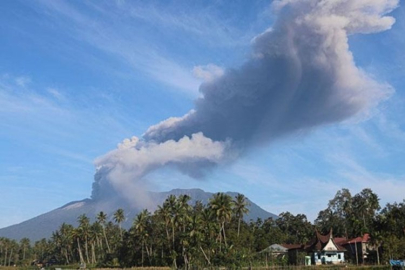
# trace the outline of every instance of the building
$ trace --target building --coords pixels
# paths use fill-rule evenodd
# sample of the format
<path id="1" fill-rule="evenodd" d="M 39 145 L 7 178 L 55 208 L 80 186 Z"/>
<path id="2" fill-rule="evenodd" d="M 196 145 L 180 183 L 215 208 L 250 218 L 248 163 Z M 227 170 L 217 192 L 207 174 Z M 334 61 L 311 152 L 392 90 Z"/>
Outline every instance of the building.
<path id="1" fill-rule="evenodd" d="M 267 247 L 266 252 L 274 252 L 274 254 L 288 254 L 288 260 L 289 264 L 302 265 L 302 264 L 309 265 L 334 264 L 340 264 L 345 263 L 345 255 L 346 249 L 340 244 L 347 242 L 346 238 L 333 238 L 332 230 L 326 235 L 322 235 L 317 231 L 315 231 L 315 235 L 313 239 L 306 244 L 278 244 Z"/>
<path id="2" fill-rule="evenodd" d="M 372 258 L 370 258 L 370 254 L 375 256 L 377 252 L 377 247 L 371 243 L 371 239 L 370 234 L 366 233 L 362 236 L 360 236 L 349 240 L 341 244 L 346 248 L 348 257 L 350 258 L 353 263 L 358 264 L 370 263 Z"/>
<path id="3" fill-rule="evenodd" d="M 330 230 L 328 234 L 323 235 L 316 231 L 313 239 L 305 244 L 274 244 L 262 251 L 271 256 L 271 258 L 283 258 L 288 255 L 288 264 L 303 265 L 341 264 L 349 261 L 354 264 L 358 264 L 379 263 L 379 247 L 372 242 L 369 234 L 367 233 L 363 235 L 349 240 L 343 237 L 333 237 L 332 230 Z"/>
<path id="4" fill-rule="evenodd" d="M 339 244 L 343 239 L 339 238 L 334 240 L 331 229 L 327 235 L 322 235 L 317 231 L 314 239 L 306 245 L 304 249 L 311 258 L 311 263 L 316 265 L 325 264 L 340 264 L 345 262 L 345 258 L 344 254 L 346 250 L 344 247 Z"/>

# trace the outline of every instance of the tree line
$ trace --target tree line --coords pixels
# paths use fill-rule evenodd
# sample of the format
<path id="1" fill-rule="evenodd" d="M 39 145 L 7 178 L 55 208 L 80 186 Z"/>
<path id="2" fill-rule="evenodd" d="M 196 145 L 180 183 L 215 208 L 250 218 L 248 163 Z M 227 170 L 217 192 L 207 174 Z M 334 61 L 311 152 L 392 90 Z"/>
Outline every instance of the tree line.
<path id="1" fill-rule="evenodd" d="M 125 217 L 124 210 L 118 209 L 110 218 L 103 212 L 99 212 L 93 222 L 84 214 L 78 217 L 78 226 L 63 223 L 57 231 L 53 232 L 50 239 L 43 239 L 32 244 L 28 238 L 24 238 L 19 241 L 0 237 L 0 265 L 28 265 L 34 262 L 45 262 L 62 265 L 69 265 L 85 263 L 89 266 L 106 267 L 165 266 L 188 269 L 195 266 L 204 267 L 226 266 L 233 267 L 272 264 L 287 264 L 287 259 L 272 259 L 270 263 L 267 256 L 260 252 L 272 244 L 281 244 L 306 243 L 314 237 L 315 229 L 325 234 L 332 228 L 335 237 L 345 237 L 349 239 L 369 233 L 374 244 L 380 247 L 382 262 L 392 258 L 405 258 L 405 202 L 388 204 L 381 210 L 378 197 L 371 189 L 365 189 L 353 196 L 348 189 L 341 189 L 329 202 L 326 209 L 320 211 L 314 223 L 309 222 L 304 214 L 281 213 L 278 219 L 254 220 L 247 222 L 243 218 L 248 212 L 248 200 L 240 194 L 233 198 L 224 193 L 215 193 L 206 206 L 198 201 L 192 206 L 189 195 L 169 196 L 153 214 L 144 209 L 134 219 L 131 227 L 127 229 L 122 227 Z"/>

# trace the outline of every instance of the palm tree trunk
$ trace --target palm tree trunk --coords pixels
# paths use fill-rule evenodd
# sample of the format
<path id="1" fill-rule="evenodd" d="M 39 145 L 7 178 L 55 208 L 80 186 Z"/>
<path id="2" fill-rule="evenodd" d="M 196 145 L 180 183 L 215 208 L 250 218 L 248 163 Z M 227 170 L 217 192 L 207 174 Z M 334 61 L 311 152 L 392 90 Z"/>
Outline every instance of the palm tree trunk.
<path id="1" fill-rule="evenodd" d="M 64 249 L 65 253 L 64 251 L 66 262 L 66 264 L 69 264 L 69 259 L 67 249 L 66 248 Z"/>
<path id="2" fill-rule="evenodd" d="M 147 244 L 145 242 L 145 247 L 148 258 L 149 264 L 151 264 L 152 249 L 152 245 L 150 248 L 151 249 L 149 249 Z"/>
<path id="3" fill-rule="evenodd" d="M 76 238 L 77 240 L 78 249 L 79 253 L 80 262 L 83 263 L 84 263 L 84 261 L 80 245 L 79 238 Z"/>
<path id="4" fill-rule="evenodd" d="M 123 240 L 123 236 L 121 224 L 120 222 L 119 227 L 120 233 L 121 243 Z"/>
<path id="5" fill-rule="evenodd" d="M 238 227 L 237 236 L 239 239 L 240 231 L 240 227 L 241 219 L 239 216 L 238 221 Z"/>
<path id="6" fill-rule="evenodd" d="M 7 261 L 8 249 L 6 245 L 5 252 L 3 265 L 6 266 L 7 265 Z"/>
<path id="7" fill-rule="evenodd" d="M 91 245 L 92 251 L 92 263 L 95 264 L 97 260 L 96 259 L 95 249 L 95 245 L 93 241 Z"/>
<path id="8" fill-rule="evenodd" d="M 89 258 L 88 248 L 88 244 L 87 235 L 85 238 L 85 248 L 86 258 L 88 265 L 90 263 Z"/>
<path id="9" fill-rule="evenodd" d="M 174 231 L 175 233 L 174 224 L 172 224 L 172 239 L 173 251 L 175 247 L 175 236 Z"/>
<path id="10" fill-rule="evenodd" d="M 144 265 L 144 242 L 142 242 L 141 254 L 141 258 L 142 268 Z"/>
<path id="11" fill-rule="evenodd" d="M 104 225 L 103 228 L 103 234 L 106 242 L 108 253 L 111 253 L 110 248 L 106 234 Z"/>
<path id="12" fill-rule="evenodd" d="M 227 248 L 227 243 L 225 229 L 225 222 L 223 222 L 222 225 L 222 229 L 224 237 L 225 248 L 226 246 Z"/>
<path id="13" fill-rule="evenodd" d="M 170 241 L 170 237 L 168 227 L 167 225 L 165 226 L 166 234 L 168 241 Z"/>
<path id="14" fill-rule="evenodd" d="M 8 261 L 8 266 L 12 265 L 11 264 L 11 260 L 13 252 L 13 249 L 11 249 Z"/>

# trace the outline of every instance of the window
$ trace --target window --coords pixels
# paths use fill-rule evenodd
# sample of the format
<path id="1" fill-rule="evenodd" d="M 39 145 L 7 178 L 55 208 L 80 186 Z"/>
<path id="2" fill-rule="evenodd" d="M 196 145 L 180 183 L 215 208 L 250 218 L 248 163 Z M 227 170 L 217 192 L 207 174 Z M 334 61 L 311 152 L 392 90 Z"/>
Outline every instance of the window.
<path id="1" fill-rule="evenodd" d="M 338 254 L 338 259 L 341 259 L 341 254 Z"/>

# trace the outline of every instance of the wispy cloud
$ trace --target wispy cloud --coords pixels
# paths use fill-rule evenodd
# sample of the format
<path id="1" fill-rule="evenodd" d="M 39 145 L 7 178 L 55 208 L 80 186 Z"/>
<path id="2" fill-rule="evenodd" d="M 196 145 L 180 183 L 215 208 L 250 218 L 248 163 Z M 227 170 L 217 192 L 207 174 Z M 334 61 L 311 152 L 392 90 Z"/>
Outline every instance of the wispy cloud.
<path id="1" fill-rule="evenodd" d="M 173 89 L 182 91 L 192 96 L 197 94 L 200 81 L 193 77 L 192 72 L 192 66 L 184 65 L 161 52 L 158 48 L 160 46 L 158 40 L 147 40 L 147 35 L 143 35 L 140 39 L 140 32 L 144 27 L 138 23 L 136 27 L 128 27 L 129 22 L 134 23 L 130 19 L 123 17 L 113 11 L 104 9 L 100 6 L 90 5 L 90 14 L 83 12 L 83 9 L 79 9 L 69 2 L 61 1 L 39 1 L 42 5 L 42 10 L 53 23 L 57 23 L 72 38 L 79 43 L 83 42 L 110 56 L 117 58 L 119 61 L 129 66 L 134 72 L 145 75 L 160 82 Z M 103 17 L 99 18 L 92 13 L 97 13 Z"/>
<path id="2" fill-rule="evenodd" d="M 194 36 L 204 43 L 207 43 L 212 46 L 229 47 L 233 47 L 247 44 L 253 33 L 244 31 L 236 28 L 234 23 L 230 23 L 231 19 L 236 20 L 236 17 L 226 19 L 218 17 L 215 11 L 217 7 L 207 5 L 198 9 L 187 9 L 165 3 L 164 6 L 153 4 L 139 4 L 134 7 L 130 5 L 122 6 L 122 8 L 129 10 L 129 15 L 136 19 L 139 19 L 149 24 L 157 26 L 159 28 L 182 31 Z"/>
<path id="3" fill-rule="evenodd" d="M 21 76 L 23 77 L 19 77 L 15 78 L 15 81 L 18 86 L 24 87 L 28 85 L 31 81 L 30 77 L 29 77 Z"/>
<path id="4" fill-rule="evenodd" d="M 0 75 L 0 116 L 2 120 L 0 123 L 0 136 L 4 139 L 10 140 L 14 143 L 28 145 L 46 152 L 60 155 L 91 164 L 91 161 L 97 154 L 92 157 L 85 157 L 85 153 L 75 152 L 80 150 L 76 147 L 85 141 L 80 136 L 93 136 L 98 133 L 105 134 L 105 130 L 112 126 L 112 133 L 117 133 L 117 138 L 121 138 L 122 134 L 131 133 L 120 121 L 127 118 L 118 108 L 113 116 L 112 112 L 108 112 L 89 110 L 72 101 L 61 92 L 54 88 L 38 89 L 33 81 L 29 87 L 20 85 L 16 80 L 21 76 L 4 75 Z M 91 140 L 92 143 L 97 140 Z M 80 149 L 81 152 L 86 149 Z"/>

